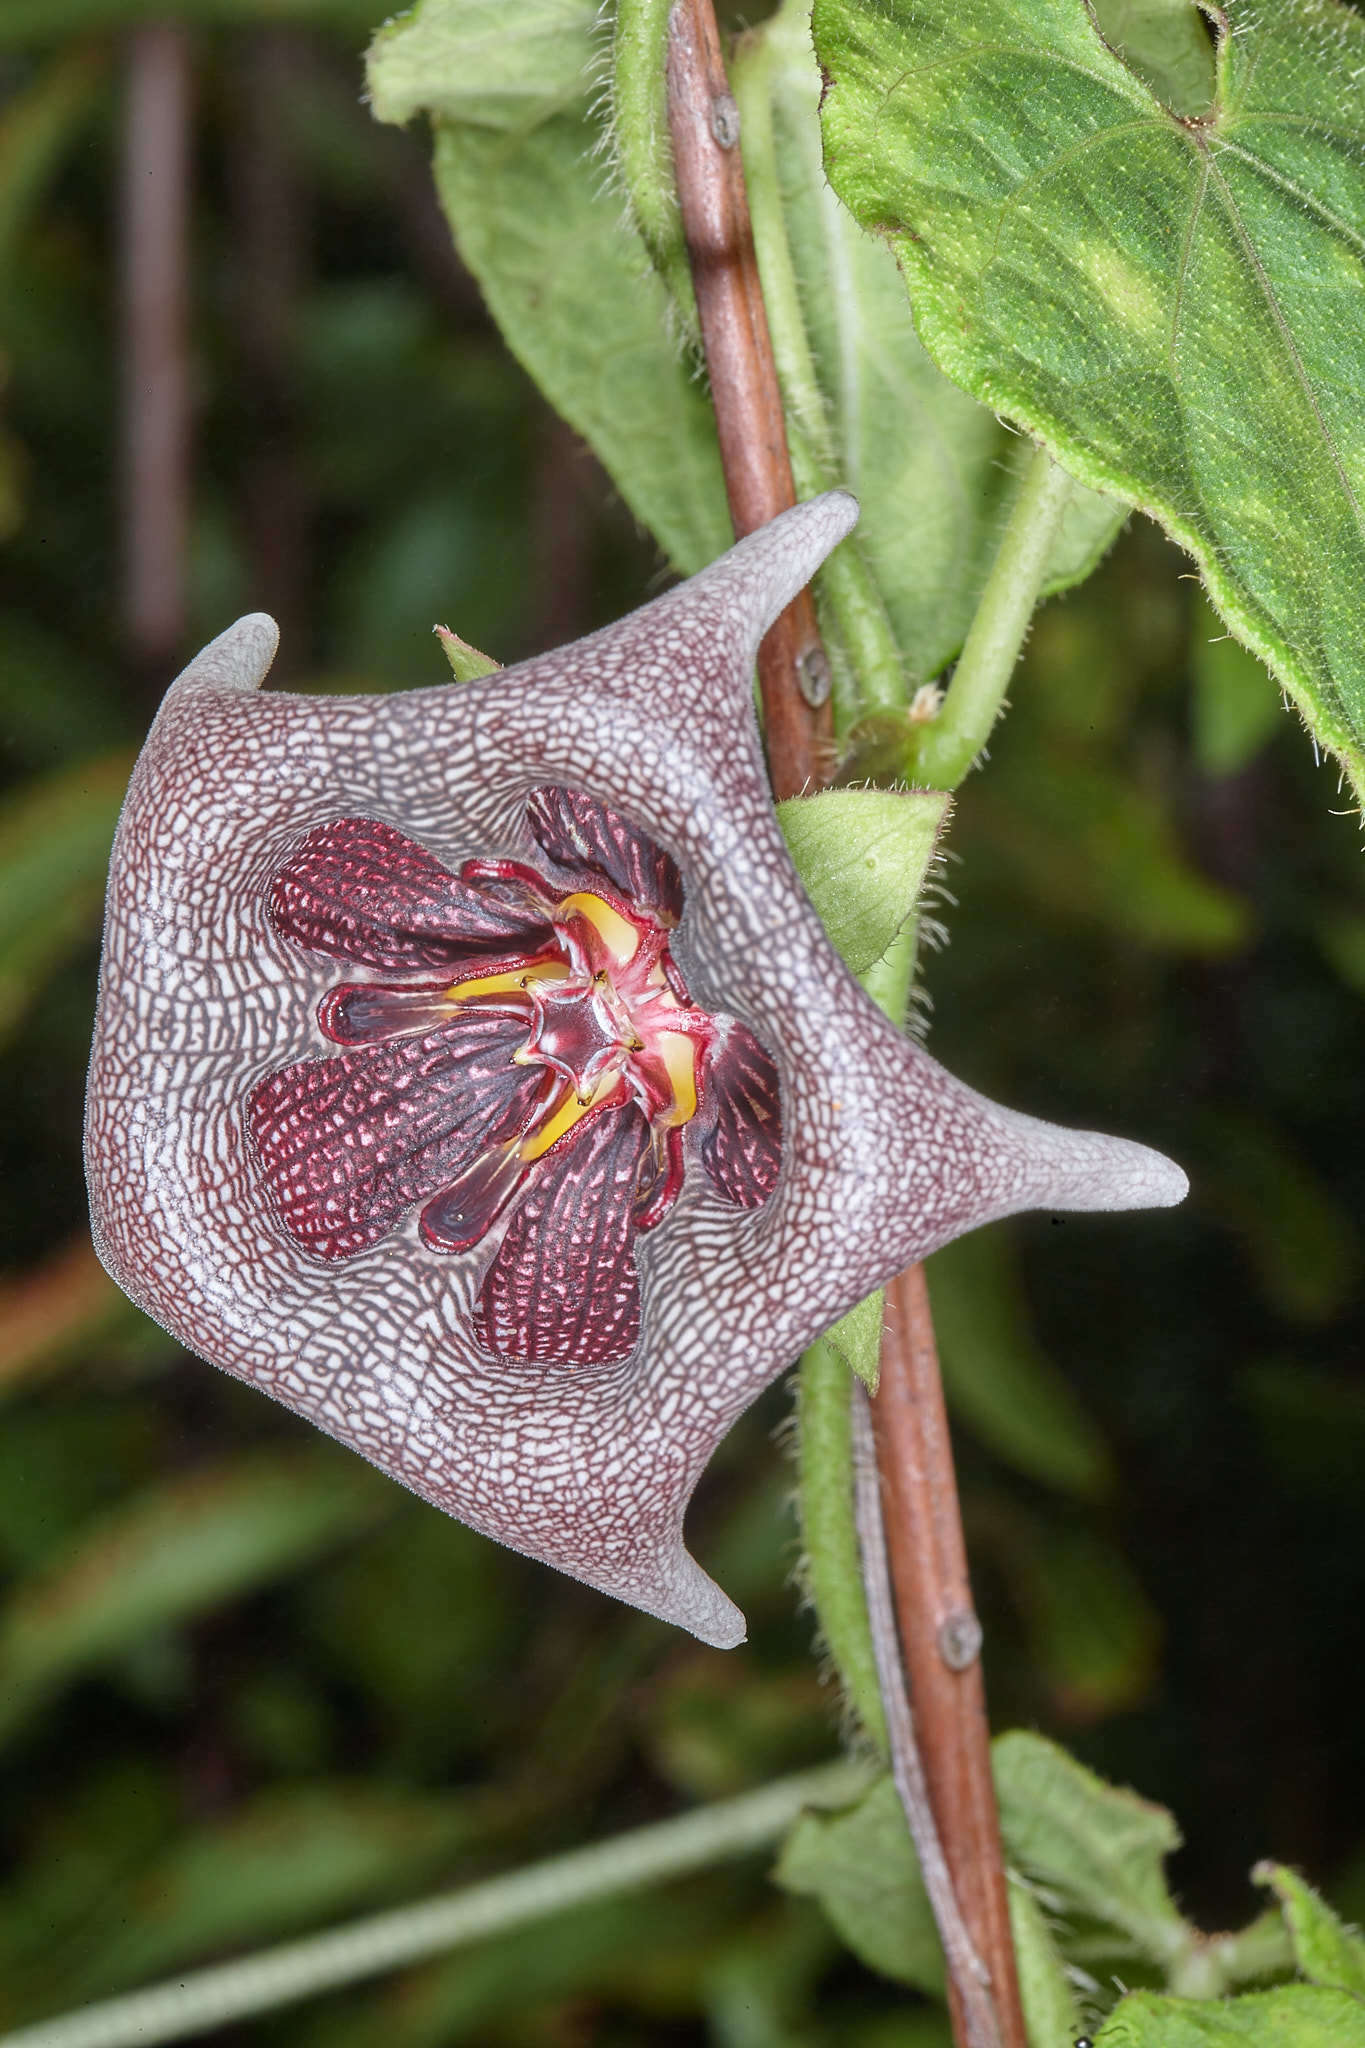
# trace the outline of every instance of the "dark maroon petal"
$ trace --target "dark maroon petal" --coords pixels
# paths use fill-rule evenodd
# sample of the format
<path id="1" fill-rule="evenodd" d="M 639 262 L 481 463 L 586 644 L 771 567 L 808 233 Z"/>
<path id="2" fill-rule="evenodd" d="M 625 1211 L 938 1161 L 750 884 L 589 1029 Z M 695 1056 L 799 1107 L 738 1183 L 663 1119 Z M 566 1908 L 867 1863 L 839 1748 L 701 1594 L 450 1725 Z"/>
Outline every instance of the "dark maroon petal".
<path id="1" fill-rule="evenodd" d="M 742 1208 L 756 1208 L 766 1201 L 776 1184 L 781 1161 L 782 1135 L 779 1083 L 776 1067 L 769 1053 L 743 1024 L 733 1020 L 711 1055 L 704 1091 L 712 1102 L 714 1119 L 701 1145 L 702 1162 L 714 1186 L 728 1201 Z"/>
<path id="2" fill-rule="evenodd" d="M 544 1082 L 543 1071 L 511 1061 L 526 1032 L 518 1020 L 473 1010 L 458 1014 L 441 1030 L 288 1066 L 259 1082 L 249 1101 L 249 1125 L 266 1183 L 281 1220 L 294 1239 L 325 1259 L 344 1259 L 378 1242 L 414 1204 L 455 1181 L 482 1153 L 522 1127 Z"/>
<path id="3" fill-rule="evenodd" d="M 468 955 L 521 957 L 553 943 L 545 908 L 528 892 L 501 891 L 496 899 L 458 879 L 419 844 L 383 822 L 351 816 L 311 831 L 275 876 L 270 899 L 271 918 L 279 932 L 305 948 L 381 969 L 418 971 L 452 967 Z"/>
<path id="4" fill-rule="evenodd" d="M 356 1046 L 443 1028 L 461 1014 L 449 997 L 450 982 L 448 978 L 435 985 L 342 984 L 327 993 L 317 1007 L 317 1019 L 325 1037 L 342 1046 Z M 533 1011 L 531 999 L 511 990 L 480 999 L 479 1008 L 521 1021 L 524 1032 L 529 1032 Z"/>
<path id="5" fill-rule="evenodd" d="M 651 1134 L 643 1113 L 633 1104 L 595 1111 L 541 1163 L 510 1221 L 501 1246 L 483 1282 L 476 1311 L 483 1340 L 496 1355 L 539 1362 L 603 1364 L 628 1356 L 639 1334 L 640 1302 L 633 1247 L 633 1200 Z"/>
<path id="6" fill-rule="evenodd" d="M 532 1168 L 522 1163 L 515 1149 L 500 1145 L 482 1153 L 465 1173 L 424 1208 L 420 1220 L 421 1236 L 432 1248 L 452 1253 L 467 1250 L 479 1243 L 523 1185 Z"/>
<path id="7" fill-rule="evenodd" d="M 581 792 L 546 785 L 533 791 L 528 801 L 527 821 L 537 842 L 552 859 L 568 869 L 585 867 L 605 877 L 628 903 L 653 909 L 665 923 L 678 923 L 683 909 L 683 881 L 671 857 L 619 814 Z"/>
<path id="8" fill-rule="evenodd" d="M 654 1228 L 670 1210 L 682 1187 L 685 1165 L 682 1126 L 674 1126 L 664 1133 L 662 1150 L 657 1154 L 652 1144 L 642 1164 L 637 1181 L 633 1211 L 636 1230 L 642 1234 Z"/>

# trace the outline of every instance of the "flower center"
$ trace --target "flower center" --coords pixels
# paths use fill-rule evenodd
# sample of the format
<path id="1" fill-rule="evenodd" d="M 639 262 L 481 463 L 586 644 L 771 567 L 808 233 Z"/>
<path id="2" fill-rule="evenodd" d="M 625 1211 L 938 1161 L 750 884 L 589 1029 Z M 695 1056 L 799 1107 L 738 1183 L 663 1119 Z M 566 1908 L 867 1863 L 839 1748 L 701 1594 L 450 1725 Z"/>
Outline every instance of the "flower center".
<path id="1" fill-rule="evenodd" d="M 624 819 L 579 792 L 546 786 L 528 799 L 527 826 L 561 880 L 511 858 L 468 858 L 455 872 L 382 820 L 344 817 L 313 829 L 277 871 L 270 890 L 270 919 L 280 937 L 371 971 L 329 988 L 315 1013 L 332 1053 L 299 1059 L 259 1079 L 246 1106 L 256 1160 L 280 1224 L 303 1249 L 329 1261 L 357 1257 L 381 1242 L 415 1206 L 421 1243 L 437 1253 L 465 1255 L 492 1237 L 477 1285 L 473 1327 L 491 1355 L 507 1359 L 602 1363 L 628 1356 L 639 1335 L 641 1309 L 634 1240 L 661 1222 L 681 1192 L 690 1155 L 717 1199 L 742 1210 L 760 1207 L 777 1184 L 783 1137 L 774 1059 L 737 1017 L 697 1009 L 668 947 L 683 912 L 683 881 L 667 855 Z"/>
<path id="2" fill-rule="evenodd" d="M 656 1151 L 668 1131 L 677 1130 L 696 1114 L 700 1092 L 699 1065 L 715 1033 L 711 1018 L 691 1005 L 687 989 L 668 949 L 666 930 L 651 918 L 636 916 L 595 893 L 578 891 L 556 904 L 553 922 L 556 952 L 501 972 L 456 983 L 447 991 L 446 1000 L 458 1005 L 514 1001 L 529 1021 L 526 1041 L 512 1056 L 517 1065 L 547 1069 L 547 1082 L 537 1115 L 513 1149 L 524 1164 L 539 1159 L 592 1111 L 636 1102 L 656 1135 Z"/>

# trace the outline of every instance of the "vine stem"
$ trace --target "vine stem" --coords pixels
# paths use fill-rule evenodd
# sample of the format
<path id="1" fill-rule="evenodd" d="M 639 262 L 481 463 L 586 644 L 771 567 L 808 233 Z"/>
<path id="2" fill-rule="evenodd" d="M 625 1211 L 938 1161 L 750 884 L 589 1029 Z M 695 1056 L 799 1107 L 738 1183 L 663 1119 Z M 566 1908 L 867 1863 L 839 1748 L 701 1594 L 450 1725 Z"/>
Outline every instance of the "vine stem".
<path id="1" fill-rule="evenodd" d="M 811 1805 L 836 1805 L 856 1795 L 867 1783 L 866 1769 L 845 1760 L 784 1778 L 751 1793 L 638 1829 L 473 1886 L 188 1975 L 3 2035 L 0 2048 L 145 2048 L 193 2036 L 531 1924 L 591 1902 L 625 1894 L 768 1848 Z"/>
<path id="2" fill-rule="evenodd" d="M 949 1971 L 950 2010 L 958 2048 L 1027 2048 L 1011 1934 L 978 1654 L 980 1635 L 966 1587 L 965 1550 L 922 1269 L 913 1268 L 889 1289 L 879 1391 L 871 1406 L 880 1484 L 857 1489 L 862 1568 L 874 1649 L 897 1782 L 922 1865 L 942 1879 L 931 1892 Z M 680 203 L 735 528 L 744 533 L 796 501 L 782 403 L 758 274 L 739 147 L 739 110 L 726 82 L 712 0 L 678 0 L 670 16 L 667 61 L 669 117 Z M 791 636 L 758 667 L 770 767 L 778 797 L 821 783 L 830 753 L 828 707 L 819 726 L 804 699 Z M 901 1633 L 899 1656 L 887 1598 L 879 1559 L 887 1559 Z M 813 610 L 806 610 L 799 633 L 818 648 Z M 1037 589 L 1032 583 L 1013 649 L 1016 656 Z M 907 1625 L 917 1605 L 933 1619 L 930 1630 Z M 956 1517 L 955 1542 L 940 1524 Z M 926 1384 L 931 1376 L 937 1388 L 936 1412 Z M 991 643 L 1006 644 L 1004 624 Z"/>
<path id="3" fill-rule="evenodd" d="M 990 1763 L 989 1733 L 980 1650 L 983 1636 L 972 1601 L 950 1438 L 925 1271 L 919 1264 L 899 1275 L 887 1288 L 881 1378 L 870 1412 L 896 1612 L 928 1794 L 962 1916 L 988 1974 L 993 2028 L 985 2032 L 977 1990 L 965 1972 L 951 1973 L 948 1990 L 959 2040 L 1002 2048 L 1028 2048 L 1019 1993 L 998 1812 Z"/>
<path id="4" fill-rule="evenodd" d="M 667 102 L 681 217 L 700 321 L 732 522 L 737 538 L 755 530 L 797 502 L 784 417 L 753 237 L 739 142 L 740 115 L 725 72 L 712 0 L 678 0 L 668 20 Z M 808 587 L 772 626 L 759 651 L 758 670 L 770 775 L 777 799 L 788 797 L 828 781 L 834 760 L 829 668 Z"/>
<path id="5" fill-rule="evenodd" d="M 1074 484 L 1043 449 L 1036 449 L 1030 460 L 947 691 L 934 717 L 918 727 L 906 771 L 913 782 L 944 790 L 956 790 L 981 752 L 1000 713 L 1043 584 L 1050 556 Z"/>
<path id="6" fill-rule="evenodd" d="M 123 125 L 121 277 L 122 489 L 124 524 L 124 608 L 127 635 L 134 658 L 152 672 L 179 651 L 185 624 L 185 578 L 190 486 L 190 408 L 188 330 L 188 181 L 191 80 L 189 40 L 182 25 L 157 21 L 133 30 L 128 41 Z"/>
<path id="7" fill-rule="evenodd" d="M 943 1944 L 956 2034 L 973 2048 L 1001 2048 L 1001 2035 L 987 1967 L 979 1954 L 960 1905 L 958 1881 L 946 1855 L 906 1687 L 887 1552 L 884 1489 L 870 1399 L 857 1385 L 845 1389 L 851 1403 L 856 1520 L 862 1553 L 869 1625 L 881 1688 L 893 1777 L 917 1848 L 921 1873 Z"/>

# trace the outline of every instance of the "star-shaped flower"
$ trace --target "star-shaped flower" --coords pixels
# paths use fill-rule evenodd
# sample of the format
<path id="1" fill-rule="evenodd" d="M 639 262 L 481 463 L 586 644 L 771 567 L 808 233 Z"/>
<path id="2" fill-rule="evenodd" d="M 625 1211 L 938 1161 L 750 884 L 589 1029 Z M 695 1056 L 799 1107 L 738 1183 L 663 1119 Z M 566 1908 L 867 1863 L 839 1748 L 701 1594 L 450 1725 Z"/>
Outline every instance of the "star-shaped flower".
<path id="1" fill-rule="evenodd" d="M 786 513 L 698 575 L 602 633 L 485 679 L 378 698 L 257 694 L 277 644 L 271 620 L 248 616 L 204 650 L 170 689 L 132 779 L 113 855 L 85 1141 L 95 1243 L 114 1278 L 184 1344 L 304 1414 L 432 1502 L 499 1540 L 724 1646 L 743 1639 L 743 1617 L 685 1551 L 682 1518 L 702 1466 L 733 1420 L 812 1338 L 901 1267 L 975 1225 L 1024 1208 L 1121 1208 L 1179 1201 L 1185 1176 L 1144 1146 L 1047 1125 L 988 1103 L 887 1023 L 837 958 L 794 873 L 769 800 L 750 687 L 758 639 L 857 518 L 854 500 L 836 491 Z"/>

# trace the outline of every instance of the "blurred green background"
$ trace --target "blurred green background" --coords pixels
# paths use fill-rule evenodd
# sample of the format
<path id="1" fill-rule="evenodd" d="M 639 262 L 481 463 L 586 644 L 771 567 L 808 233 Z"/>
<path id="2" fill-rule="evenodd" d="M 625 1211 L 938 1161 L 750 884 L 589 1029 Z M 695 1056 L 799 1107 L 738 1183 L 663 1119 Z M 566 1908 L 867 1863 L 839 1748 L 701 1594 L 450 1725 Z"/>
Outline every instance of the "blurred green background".
<path id="1" fill-rule="evenodd" d="M 834 1754 L 840 1717 L 792 1583 L 798 1555 L 780 1387 L 734 1431 L 697 1497 L 691 1541 L 752 1620 L 748 1647 L 715 1653 L 474 1537 L 171 1343 L 118 1298 L 89 1253 L 78 1147 L 105 856 L 130 758 L 177 661 L 245 609 L 271 609 L 285 629 L 278 680 L 309 689 L 387 688 L 441 680 L 437 619 L 506 661 L 592 628 L 660 587 L 659 554 L 500 344 L 438 215 L 422 137 L 374 126 L 361 100 L 364 7 L 189 8 L 191 473 L 184 618 L 173 630 L 129 632 L 120 356 L 121 141 L 131 7 L 8 3 L 0 17 L 0 1010 L 6 1069 L 0 1226 L 0 2028 L 374 1905 L 512 1866 Z M 1346 1912 L 1365 1917 L 1360 1671 L 1365 1660 L 1365 1305 L 1361 1265 L 1365 896 L 1359 824 L 1262 672 L 1219 634 L 1177 552 L 1136 520 L 1089 584 L 1041 613 L 988 764 L 960 797 L 937 915 L 952 939 L 925 959 L 933 1048 L 973 1084 L 1033 1112 L 1142 1136 L 1189 1166 L 1195 1191 L 1183 1212 L 1121 1221 L 1040 1218 L 957 1245 L 932 1267 L 996 1726 L 1035 1725 L 1180 1816 L 1179 1895 L 1208 1927 L 1250 1917 L 1249 1864 L 1266 1853 L 1310 1870 Z M 480 2043 L 929 2048 L 942 2021 L 850 1960 L 810 1903 L 775 1892 L 757 1860 L 225 2034 L 348 2048 Z"/>

